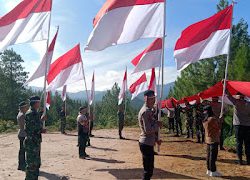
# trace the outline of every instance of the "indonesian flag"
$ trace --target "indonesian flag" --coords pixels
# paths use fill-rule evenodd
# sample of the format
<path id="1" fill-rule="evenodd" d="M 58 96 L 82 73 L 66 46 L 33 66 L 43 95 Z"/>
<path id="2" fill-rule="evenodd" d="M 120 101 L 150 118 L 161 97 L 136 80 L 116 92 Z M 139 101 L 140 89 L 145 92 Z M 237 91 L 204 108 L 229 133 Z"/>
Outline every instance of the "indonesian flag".
<path id="1" fill-rule="evenodd" d="M 51 93 L 49 92 L 47 92 L 46 99 L 46 108 L 49 109 L 50 109 L 51 101 Z"/>
<path id="2" fill-rule="evenodd" d="M 232 5 L 209 18 L 194 24 L 190 26 L 183 31 L 181 36 L 178 40 L 175 47 L 174 56 L 176 60 L 177 64 L 177 69 L 180 70 L 185 69 L 189 64 L 194 63 L 202 59 L 214 57 L 219 55 L 228 54 L 230 43 L 230 37 L 232 22 L 232 17 L 233 5 Z"/>
<path id="3" fill-rule="evenodd" d="M 64 84 L 62 93 L 61 97 L 63 102 L 65 102 L 67 97 L 67 85 L 65 85 Z"/>
<path id="4" fill-rule="evenodd" d="M 148 91 L 148 86 L 146 76 L 145 72 L 136 82 L 131 85 L 129 89 L 132 95 L 131 101 L 132 100 L 141 93 L 146 91 L 147 89 Z"/>
<path id="5" fill-rule="evenodd" d="M 148 89 L 149 90 L 153 90 L 155 93 L 156 95 L 157 93 L 156 79 L 155 72 L 155 68 L 152 68 L 152 70 L 150 82 Z"/>
<path id="6" fill-rule="evenodd" d="M 125 97 L 125 96 L 127 89 L 127 68 L 126 68 L 123 80 L 122 87 L 119 94 L 118 99 L 118 105 L 122 104 L 123 100 Z"/>
<path id="7" fill-rule="evenodd" d="M 11 11 L 4 16 L 0 18 L 0 51 L 5 50 L 8 46 L 16 44 L 25 43 L 44 40 L 48 39 L 48 34 L 50 17 L 51 13 L 52 0 L 24 0 L 19 4 Z"/>
<path id="8" fill-rule="evenodd" d="M 53 55 L 55 44 L 57 37 L 58 33 L 58 29 L 57 31 L 54 38 L 53 39 L 48 49 L 48 50 L 44 56 L 41 63 L 40 64 L 37 69 L 34 73 L 25 84 L 26 84 L 34 80 L 44 76 L 45 74 L 45 70 L 48 73 L 50 66 Z"/>
<path id="9" fill-rule="evenodd" d="M 47 91 L 50 91 L 55 90 L 65 85 L 71 84 L 79 81 L 84 79 L 83 74 L 83 67 L 82 60 L 80 52 L 80 44 L 79 44 L 65 54 L 60 57 L 54 62 L 50 65 L 50 70 L 47 77 L 48 85 Z"/>
<path id="10" fill-rule="evenodd" d="M 135 70 L 132 72 L 135 73 L 143 71 L 154 68 L 155 67 L 159 67 L 161 66 L 162 48 L 163 43 L 162 38 L 157 38 L 154 42 L 141 53 L 130 62 L 135 66 L 136 66 Z"/>
<path id="11" fill-rule="evenodd" d="M 164 19 L 164 0 L 107 0 L 103 6 L 94 19 L 93 24 L 94 28 L 88 40 L 86 50 L 99 51 L 113 45 L 128 43 L 142 38 L 146 38 L 163 37 Z"/>
<path id="12" fill-rule="evenodd" d="M 93 71 L 92 84 L 91 89 L 91 93 L 89 103 L 89 105 L 92 105 L 94 101 L 95 91 L 95 76 Z"/>

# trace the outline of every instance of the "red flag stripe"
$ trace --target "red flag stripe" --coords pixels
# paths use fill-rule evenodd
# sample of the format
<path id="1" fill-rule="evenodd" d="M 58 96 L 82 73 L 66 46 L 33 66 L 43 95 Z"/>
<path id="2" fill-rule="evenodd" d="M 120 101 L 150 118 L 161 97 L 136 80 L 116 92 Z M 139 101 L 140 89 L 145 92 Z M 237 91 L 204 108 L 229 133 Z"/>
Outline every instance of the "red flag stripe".
<path id="1" fill-rule="evenodd" d="M 192 25 L 187 28 L 182 32 L 181 36 L 178 40 L 175 47 L 175 50 L 177 50 L 189 47 L 210 37 L 211 34 L 219 30 L 221 30 L 230 29 L 231 27 L 232 14 L 233 6 L 231 5 L 213 16 Z"/>
<path id="2" fill-rule="evenodd" d="M 58 58 L 55 62 L 51 64 L 49 73 L 48 74 L 48 78 L 47 78 L 49 85 L 61 71 L 68 68 L 69 67 L 75 64 L 77 64 L 81 62 L 82 60 L 80 50 L 80 44 L 79 44 L 65 54 Z"/>
<path id="3" fill-rule="evenodd" d="M 122 7 L 126 7 L 138 5 L 146 5 L 150 4 L 161 3 L 165 1 L 166 0 L 107 0 L 103 6 L 94 19 L 93 23 L 94 27 L 102 17 L 108 12 L 114 9 L 120 8 Z"/>
<path id="4" fill-rule="evenodd" d="M 47 12 L 51 11 L 52 4 L 52 0 L 24 0 L 19 4 L 11 11 L 2 17 L 0 19 L 0 26 L 5 26 L 10 24 L 14 22 L 19 19 L 23 19 L 29 16 L 30 14 L 35 13 Z"/>
<path id="5" fill-rule="evenodd" d="M 152 44 L 141 53 L 130 62 L 135 66 L 139 63 L 144 54 L 149 53 L 149 52 L 158 50 L 162 49 L 162 38 L 157 38 Z"/>
<path id="6" fill-rule="evenodd" d="M 141 84 L 147 81 L 145 72 L 136 82 L 131 85 L 129 89 L 131 93 L 134 93 L 136 91 L 136 87 Z"/>

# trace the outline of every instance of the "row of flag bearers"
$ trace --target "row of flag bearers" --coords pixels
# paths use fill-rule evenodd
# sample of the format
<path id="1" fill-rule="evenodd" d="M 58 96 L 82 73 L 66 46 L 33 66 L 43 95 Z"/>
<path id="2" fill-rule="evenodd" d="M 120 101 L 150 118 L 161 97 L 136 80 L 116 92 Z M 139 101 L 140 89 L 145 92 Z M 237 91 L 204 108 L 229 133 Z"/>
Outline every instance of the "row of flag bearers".
<path id="1" fill-rule="evenodd" d="M 50 46 L 49 45 L 50 22 L 51 18 L 52 0 L 24 0 L 10 12 L 0 19 L 0 52 L 9 46 L 14 44 L 31 42 L 42 40 L 47 40 L 47 49 L 44 60 L 42 61 L 32 80 L 38 77 L 45 76 L 44 81 L 44 113 L 41 119 L 35 111 L 40 102 L 37 97 L 30 100 L 31 110 L 31 115 L 27 117 L 27 124 L 36 120 L 38 133 L 35 135 L 37 144 L 32 144 L 32 142 L 27 140 L 27 151 L 32 146 L 37 154 L 27 153 L 39 161 L 38 154 L 40 153 L 41 133 L 43 130 L 40 125 L 40 120 L 44 118 L 46 113 L 46 96 L 47 92 L 52 91 L 64 86 L 78 81 L 84 79 L 86 83 L 82 59 L 79 44 L 63 55 L 51 64 L 57 32 Z M 153 73 L 155 67 L 161 67 L 161 72 L 162 88 L 159 96 L 161 101 L 163 93 L 163 81 L 165 29 L 165 20 L 166 4 L 165 0 L 135 1 L 107 0 L 94 19 L 93 24 L 94 28 L 88 40 L 85 50 L 100 51 L 110 46 L 132 42 L 144 38 L 156 38 L 153 43 L 132 61 L 135 66 L 134 74 L 151 68 Z M 207 19 L 194 24 L 185 29 L 176 44 L 174 54 L 177 64 L 177 69 L 184 69 L 190 64 L 200 60 L 220 55 L 227 54 L 227 66 L 229 59 L 233 11 L 234 3 L 225 9 Z M 153 91 L 148 91 L 145 95 L 146 110 L 142 112 L 142 116 L 146 112 L 147 117 L 141 117 L 139 121 L 142 132 L 140 140 L 140 146 L 143 157 L 145 174 L 143 179 L 149 179 L 152 175 L 152 169 L 153 159 L 151 146 L 152 142 L 160 142 L 159 126 L 161 125 L 160 120 L 161 111 L 159 111 L 158 121 L 152 121 L 152 127 L 154 128 L 149 130 L 152 140 L 148 144 L 146 122 L 147 118 L 151 119 L 150 112 L 151 107 L 155 100 L 155 95 Z M 130 86 L 130 90 L 133 98 L 139 94 L 149 88 L 146 85 L 146 78 L 145 72 L 137 81 Z M 36 162 L 33 169 L 27 164 L 27 180 L 30 176 L 37 175 L 40 164 Z M 80 116 L 79 119 L 81 125 L 85 124 L 84 116 Z M 125 99 L 123 95 L 127 92 L 123 90 L 121 96 L 120 100 Z M 227 67 L 224 78 L 227 79 Z M 79 142 L 85 142 L 85 139 L 80 139 Z M 157 139 L 152 137 L 158 133 Z M 226 84 L 224 84 L 224 94 L 226 88 Z M 192 129 L 189 128 L 190 133 L 192 134 Z M 224 102 L 222 102 L 222 111 Z M 27 132 L 27 139 L 29 136 Z"/>

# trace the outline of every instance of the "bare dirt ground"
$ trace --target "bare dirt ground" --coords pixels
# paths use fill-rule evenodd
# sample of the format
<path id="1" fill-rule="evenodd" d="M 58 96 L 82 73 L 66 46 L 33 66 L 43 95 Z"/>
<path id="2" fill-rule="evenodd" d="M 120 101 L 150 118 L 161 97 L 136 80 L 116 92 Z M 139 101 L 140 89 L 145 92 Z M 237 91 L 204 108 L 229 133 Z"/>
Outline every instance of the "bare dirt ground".
<path id="1" fill-rule="evenodd" d="M 92 158 L 92 160 L 83 160 L 78 158 L 78 150 L 76 146 L 77 141 L 77 137 L 75 133 L 64 135 L 57 133 L 43 135 L 42 152 L 42 164 L 40 176 L 41 180 L 49 179 L 50 180 L 58 180 L 64 178 L 72 180 L 89 180 L 136 179 L 140 179 L 142 172 L 142 162 L 137 140 L 139 133 L 138 129 L 124 129 L 125 136 L 129 140 L 121 140 L 117 139 L 117 130 L 102 130 L 94 131 L 95 137 L 91 139 L 92 147 L 87 148 L 87 152 Z M 205 154 L 205 145 L 197 144 L 184 138 L 177 138 L 164 135 L 163 138 L 164 142 L 161 148 L 160 156 L 156 156 L 155 163 L 155 169 L 153 179 L 217 179 L 215 178 L 207 178 L 205 175 L 206 169 Z M 0 180 L 23 180 L 26 173 L 17 170 L 17 158 L 19 142 L 15 134 L 4 134 L 0 136 Z M 220 151 L 217 164 L 219 171 L 225 176 L 219 179 L 230 179 L 241 180 L 250 179 L 250 166 L 240 166 L 235 164 L 236 155 L 225 151 Z"/>

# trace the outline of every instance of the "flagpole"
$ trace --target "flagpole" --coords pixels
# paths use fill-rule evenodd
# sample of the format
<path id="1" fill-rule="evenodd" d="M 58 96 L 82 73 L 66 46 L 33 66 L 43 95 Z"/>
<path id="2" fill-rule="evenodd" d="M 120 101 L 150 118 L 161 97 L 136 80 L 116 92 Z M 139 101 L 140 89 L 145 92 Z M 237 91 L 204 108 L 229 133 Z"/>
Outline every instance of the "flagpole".
<path id="1" fill-rule="evenodd" d="M 163 16 L 164 14 L 163 21 L 164 21 L 163 24 L 163 29 L 162 46 L 162 51 L 161 68 L 161 77 L 162 75 L 161 80 L 162 80 L 161 83 L 160 97 L 160 101 L 158 103 L 158 108 L 159 112 L 158 113 L 158 121 L 162 120 L 161 119 L 161 109 L 160 102 L 162 101 L 163 97 L 164 80 L 164 64 L 165 48 L 165 37 L 166 29 L 165 27 L 166 23 L 165 25 L 166 19 L 166 0 L 165 0 L 164 5 L 164 11 Z M 160 140 L 161 139 L 160 134 L 160 129 L 159 127 L 158 134 L 158 140 Z M 158 152 L 160 152 L 160 145 L 158 145 Z"/>
<path id="2" fill-rule="evenodd" d="M 126 119 L 126 114 L 127 106 L 126 102 L 127 104 L 126 96 L 127 98 L 126 94 L 127 96 L 126 92 L 127 88 L 127 65 L 125 70 L 126 76 L 126 82 L 124 92 L 124 119 Z"/>
<path id="3" fill-rule="evenodd" d="M 50 37 L 49 39 L 50 33 L 51 20 L 52 12 L 52 7 L 53 1 L 51 1 L 52 5 L 51 3 L 51 11 L 49 21 L 48 36 L 46 47 L 46 61 L 45 66 L 46 64 L 45 69 L 44 84 L 44 104 L 43 115 L 41 116 L 45 116 L 46 114 L 47 109 L 46 106 L 46 98 L 47 94 L 46 91 L 47 75 L 48 71 L 47 73 L 48 69 L 47 70 L 48 62 L 48 55 L 49 41 Z M 43 121 L 43 126 L 45 129 L 45 121 Z"/>
<path id="4" fill-rule="evenodd" d="M 221 109 L 220 118 L 224 117 L 223 116 L 225 97 L 226 88 L 228 75 L 228 68 L 230 57 L 231 43 L 232 33 L 233 21 L 233 17 L 234 9 L 235 1 L 233 0 L 232 3 L 232 15 L 231 24 L 230 31 L 229 42 L 228 51 L 226 64 L 225 71 L 225 76 L 223 84 L 223 92 L 221 105 Z"/>

